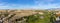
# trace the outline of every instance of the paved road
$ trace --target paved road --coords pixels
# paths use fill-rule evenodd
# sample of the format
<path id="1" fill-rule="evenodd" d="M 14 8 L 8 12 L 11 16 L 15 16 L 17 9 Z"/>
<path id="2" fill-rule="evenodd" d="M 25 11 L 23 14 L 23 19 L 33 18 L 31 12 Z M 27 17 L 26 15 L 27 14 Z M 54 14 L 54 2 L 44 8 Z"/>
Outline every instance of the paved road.
<path id="1" fill-rule="evenodd" d="M 54 22 L 56 23 L 60 23 L 60 19 L 59 21 Z"/>
<path id="2" fill-rule="evenodd" d="M 0 23 L 3 23 L 1 20 Z"/>

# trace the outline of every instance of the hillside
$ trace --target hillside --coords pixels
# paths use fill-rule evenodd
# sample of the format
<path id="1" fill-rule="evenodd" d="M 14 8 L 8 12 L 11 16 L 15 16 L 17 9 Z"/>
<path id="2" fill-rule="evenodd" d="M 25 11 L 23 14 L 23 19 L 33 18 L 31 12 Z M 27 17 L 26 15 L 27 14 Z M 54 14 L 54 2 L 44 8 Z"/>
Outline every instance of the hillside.
<path id="1" fill-rule="evenodd" d="M 59 14 L 60 14 L 59 12 L 60 12 L 60 11 L 56 11 L 54 10 L 55 11 L 47 10 L 0 10 L 0 23 L 1 23 L 2 20 L 3 23 L 22 23 L 20 22 L 25 23 L 29 22 L 27 23 L 51 23 L 49 22 L 54 21 L 51 19 L 50 18 L 54 17 L 52 18 L 56 18 L 54 16 L 60 16 Z M 2 18 L 2 19 L 1 20 L 1 18 Z M 47 21 L 46 22 L 46 20 L 47 20 Z M 4 21 L 5 22 L 3 22 L 3 21 Z M 41 21 L 42 21 L 43 22 L 41 22 Z M 53 23 L 54 22 L 52 22 L 52 23 Z M 51 21 L 50 21 L 50 20 L 51 20 Z M 26 21 L 27 21 L 27 22 L 26 22 Z"/>

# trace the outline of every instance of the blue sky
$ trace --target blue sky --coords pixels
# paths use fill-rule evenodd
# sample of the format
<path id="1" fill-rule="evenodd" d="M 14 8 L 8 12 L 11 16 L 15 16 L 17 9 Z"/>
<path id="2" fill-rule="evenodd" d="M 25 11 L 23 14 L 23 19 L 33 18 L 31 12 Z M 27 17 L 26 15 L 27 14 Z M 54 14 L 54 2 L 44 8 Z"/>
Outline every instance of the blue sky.
<path id="1" fill-rule="evenodd" d="M 0 9 L 43 9 L 56 8 L 60 8 L 60 0 L 0 0 Z"/>

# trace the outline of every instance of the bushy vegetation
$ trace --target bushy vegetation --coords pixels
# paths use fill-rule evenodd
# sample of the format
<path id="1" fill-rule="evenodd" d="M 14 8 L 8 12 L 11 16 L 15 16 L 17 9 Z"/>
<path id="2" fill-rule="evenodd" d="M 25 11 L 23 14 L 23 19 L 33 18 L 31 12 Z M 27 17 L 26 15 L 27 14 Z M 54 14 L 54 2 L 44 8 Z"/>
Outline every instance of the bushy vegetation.
<path id="1" fill-rule="evenodd" d="M 42 15 L 38 13 L 33 15 L 31 15 L 27 17 L 25 16 L 24 18 L 26 19 L 25 23 L 54 23 L 55 21 L 55 16 L 54 12 L 44 11 L 43 10 L 44 14 Z"/>
<path id="2" fill-rule="evenodd" d="M 30 15 L 29 16 L 25 16 L 18 19 L 16 19 L 14 21 L 12 20 L 14 23 L 54 23 L 56 19 L 55 18 L 57 17 L 55 16 L 55 12 L 51 11 L 50 13 L 49 11 L 42 11 L 44 14 L 39 14 L 39 13 L 36 14 Z M 2 14 L 0 14 L 0 18 L 2 18 L 2 19 L 0 19 L 1 21 L 3 18 L 6 18 L 5 20 L 2 21 L 7 21 L 7 20 L 10 21 L 9 19 L 16 15 L 15 14 L 13 14 L 9 16 L 9 13 L 8 12 L 4 13 L 4 17 L 1 17 L 2 16 Z M 35 12 L 41 12 L 41 11 L 35 11 Z M 6 17 L 7 17 L 7 18 Z M 9 23 L 9 22 L 8 23 Z"/>

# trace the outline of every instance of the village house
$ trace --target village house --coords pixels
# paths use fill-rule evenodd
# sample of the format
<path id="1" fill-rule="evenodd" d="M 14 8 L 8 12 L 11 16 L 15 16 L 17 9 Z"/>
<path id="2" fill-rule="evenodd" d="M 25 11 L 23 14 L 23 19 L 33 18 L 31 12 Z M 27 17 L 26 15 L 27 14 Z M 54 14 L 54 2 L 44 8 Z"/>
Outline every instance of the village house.
<path id="1" fill-rule="evenodd" d="M 56 13 L 56 21 L 60 21 L 60 11 Z"/>

